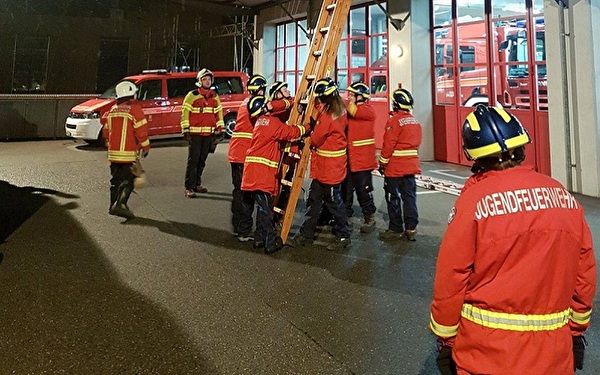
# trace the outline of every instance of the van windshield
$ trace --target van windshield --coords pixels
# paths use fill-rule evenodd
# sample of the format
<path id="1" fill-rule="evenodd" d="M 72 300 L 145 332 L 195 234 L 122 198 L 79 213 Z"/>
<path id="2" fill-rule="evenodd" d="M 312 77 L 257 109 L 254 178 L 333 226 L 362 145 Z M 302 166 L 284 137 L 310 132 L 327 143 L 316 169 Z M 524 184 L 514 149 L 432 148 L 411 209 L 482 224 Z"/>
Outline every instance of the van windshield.
<path id="1" fill-rule="evenodd" d="M 104 93 L 100 95 L 100 98 L 105 99 L 116 99 L 116 91 L 115 89 L 117 84 L 123 81 L 120 81 L 110 86 Z"/>

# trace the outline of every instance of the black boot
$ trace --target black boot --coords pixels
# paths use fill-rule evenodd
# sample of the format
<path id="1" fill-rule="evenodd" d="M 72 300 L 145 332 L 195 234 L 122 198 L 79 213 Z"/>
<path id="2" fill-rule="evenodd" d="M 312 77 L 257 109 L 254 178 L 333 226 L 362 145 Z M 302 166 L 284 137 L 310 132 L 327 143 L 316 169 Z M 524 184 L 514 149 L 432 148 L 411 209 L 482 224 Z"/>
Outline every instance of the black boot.
<path id="1" fill-rule="evenodd" d="M 282 249 L 284 245 L 282 239 L 278 236 L 274 238 L 274 239 L 271 243 L 265 246 L 264 253 L 267 254 L 272 254 Z"/>
<path id="2" fill-rule="evenodd" d="M 111 209 L 110 212 L 111 215 L 119 216 L 128 219 L 132 219 L 136 217 L 129 209 L 127 205 L 128 200 L 132 190 L 131 184 L 128 182 L 123 182 L 119 187 L 119 189 L 117 201 Z"/>
<path id="3" fill-rule="evenodd" d="M 118 186 L 112 185 L 110 187 L 110 199 L 109 214 L 112 209 L 118 198 Z"/>

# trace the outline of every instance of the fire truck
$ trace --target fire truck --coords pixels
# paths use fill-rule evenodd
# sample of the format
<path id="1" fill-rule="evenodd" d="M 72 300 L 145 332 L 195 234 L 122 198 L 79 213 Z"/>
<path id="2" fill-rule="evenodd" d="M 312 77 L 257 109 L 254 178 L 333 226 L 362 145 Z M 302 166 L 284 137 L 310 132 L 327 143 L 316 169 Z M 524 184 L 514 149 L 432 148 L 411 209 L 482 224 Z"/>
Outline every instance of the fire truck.
<path id="1" fill-rule="evenodd" d="M 460 105 L 469 107 L 481 103 L 490 104 L 488 74 L 486 31 L 483 23 L 460 25 L 459 32 L 458 51 L 454 51 L 452 31 L 446 28 L 436 32 L 435 40 L 436 90 L 436 104 L 453 105 L 457 94 Z M 537 77 L 539 108 L 547 111 L 547 82 L 546 65 L 542 63 L 531 64 L 528 59 L 528 44 L 527 25 L 522 19 L 508 22 L 498 23 L 494 28 L 494 34 L 492 39 L 494 58 L 495 87 L 496 98 L 493 104 L 508 108 L 529 109 L 531 104 L 531 91 L 529 66 L 535 66 Z M 535 62 L 542 62 L 546 60 L 544 18 L 538 18 L 535 27 Z M 458 72 L 458 77 L 453 76 L 456 68 Z M 455 89 L 455 78 L 459 88 Z M 456 55 L 457 64 L 453 64 Z"/>

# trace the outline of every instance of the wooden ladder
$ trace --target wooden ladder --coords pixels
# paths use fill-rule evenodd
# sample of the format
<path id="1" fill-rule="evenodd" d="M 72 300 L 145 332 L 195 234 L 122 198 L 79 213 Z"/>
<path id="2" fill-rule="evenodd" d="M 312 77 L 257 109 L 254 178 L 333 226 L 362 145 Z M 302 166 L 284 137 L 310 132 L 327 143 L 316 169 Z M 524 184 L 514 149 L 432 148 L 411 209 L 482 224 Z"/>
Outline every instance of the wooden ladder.
<path id="1" fill-rule="evenodd" d="M 311 46 L 300 84 L 298 88 L 295 102 L 288 123 L 293 124 L 306 124 L 311 115 L 315 114 L 314 101 L 312 95 L 315 80 L 321 79 L 332 75 L 342 34 L 347 20 L 352 0 L 323 0 Z M 284 216 L 280 235 L 285 244 L 292 224 L 296 206 L 302 187 L 310 155 L 310 138 L 306 138 L 300 154 L 293 154 L 285 151 L 281 159 L 279 173 L 281 184 L 280 192 L 275 198 L 274 212 Z M 291 181 L 285 178 L 289 170 L 293 171 L 293 177 Z M 281 192 L 286 187 L 290 189 L 286 198 Z M 300 104 L 306 108 L 302 114 L 299 110 Z"/>

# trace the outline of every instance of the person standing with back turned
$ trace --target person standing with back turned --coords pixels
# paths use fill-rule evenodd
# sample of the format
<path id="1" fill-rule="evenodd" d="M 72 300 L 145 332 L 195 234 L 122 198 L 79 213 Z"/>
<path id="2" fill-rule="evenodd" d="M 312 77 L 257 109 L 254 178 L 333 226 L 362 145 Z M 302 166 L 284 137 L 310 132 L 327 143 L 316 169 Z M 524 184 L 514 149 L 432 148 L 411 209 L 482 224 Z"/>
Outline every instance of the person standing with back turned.
<path id="1" fill-rule="evenodd" d="M 596 267 L 591 234 L 581 206 L 558 181 L 520 165 L 525 158 L 525 145 L 532 141 L 516 117 L 503 109 L 479 105 L 467 117 L 462 130 L 463 146 L 467 159 L 474 160 L 473 171 L 449 215 L 447 229 L 442 241 L 437 261 L 429 328 L 438 337 L 439 349 L 437 363 L 442 374 L 484 374 L 507 375 L 523 374 L 566 375 L 582 368 L 585 343 L 583 335 L 589 324 L 596 287 Z"/>
<path id="2" fill-rule="evenodd" d="M 422 138 L 422 129 L 420 123 L 414 118 L 410 112 L 414 105 L 414 101 L 410 92 L 405 89 L 396 89 L 392 96 L 393 111 L 392 116 L 387 122 L 379 162 L 379 171 L 384 177 L 384 188 L 389 218 L 389 225 L 387 230 L 379 233 L 379 238 L 383 240 L 400 240 L 404 234 L 409 241 L 415 241 L 416 229 L 418 222 L 418 212 L 416 200 L 416 185 L 415 174 L 421 173 L 418 151 Z"/>
<path id="3" fill-rule="evenodd" d="M 208 155 L 213 145 L 213 135 L 221 135 L 224 125 L 221 103 L 218 94 L 211 88 L 214 80 L 214 75 L 209 69 L 203 68 L 197 74 L 196 83 L 197 89 L 192 90 L 185 96 L 182 106 L 181 127 L 184 138 L 189 143 L 185 182 L 185 197 L 194 198 L 199 193 L 205 193 L 209 190 L 202 185 L 202 175 Z"/>
<path id="4" fill-rule="evenodd" d="M 138 89 L 133 82 L 123 81 L 116 85 L 117 102 L 109 111 L 104 114 L 101 120 L 103 127 L 103 136 L 107 141 L 111 175 L 110 186 L 110 214 L 130 219 L 135 217 L 127 205 L 129 197 L 134 188 L 134 174 L 131 169 L 141 148 L 143 158 L 149 154 L 150 144 L 148 137 L 147 122 L 140 106 L 135 99 Z"/>

